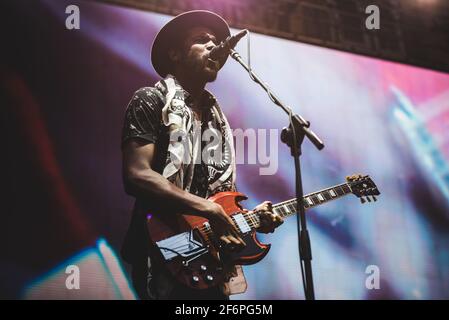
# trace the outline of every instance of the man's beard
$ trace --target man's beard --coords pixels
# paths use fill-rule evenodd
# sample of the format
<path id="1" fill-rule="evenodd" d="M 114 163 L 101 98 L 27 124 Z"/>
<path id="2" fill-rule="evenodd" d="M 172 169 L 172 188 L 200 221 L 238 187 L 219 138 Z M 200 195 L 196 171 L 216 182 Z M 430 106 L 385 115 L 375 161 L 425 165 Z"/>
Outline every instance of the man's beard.
<path id="1" fill-rule="evenodd" d="M 187 70 L 191 72 L 195 77 L 199 77 L 202 81 L 208 82 L 212 82 L 216 80 L 218 72 L 218 70 L 214 68 L 213 64 L 206 60 L 200 58 L 196 59 L 192 58 L 193 57 L 186 56 L 186 66 Z"/>

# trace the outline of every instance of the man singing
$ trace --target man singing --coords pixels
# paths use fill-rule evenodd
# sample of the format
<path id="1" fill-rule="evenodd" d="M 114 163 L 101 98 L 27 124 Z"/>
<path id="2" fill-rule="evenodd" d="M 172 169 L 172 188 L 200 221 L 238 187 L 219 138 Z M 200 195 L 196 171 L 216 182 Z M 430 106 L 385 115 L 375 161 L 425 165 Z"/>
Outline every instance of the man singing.
<path id="1" fill-rule="evenodd" d="M 131 224 L 125 239 L 122 251 L 123 258 L 133 266 L 132 278 L 136 290 L 141 299 L 227 299 L 229 293 L 224 290 L 224 284 L 203 290 L 193 289 L 178 283 L 165 268 L 154 247 L 149 244 L 146 228 L 146 214 L 150 211 L 173 216 L 187 212 L 207 219 L 221 244 L 231 250 L 239 250 L 245 245 L 232 221 L 221 206 L 206 199 L 215 193 L 225 191 L 235 191 L 235 166 L 232 134 L 227 120 L 214 96 L 204 88 L 206 84 L 215 80 L 218 72 L 227 60 L 227 53 L 213 61 L 209 56 L 212 49 L 231 35 L 228 24 L 219 16 L 211 12 L 198 10 L 184 13 L 174 18 L 165 25 L 156 36 L 151 51 L 151 60 L 156 71 L 163 79 L 153 86 L 139 89 L 132 98 L 126 110 L 122 137 L 123 177 L 126 192 L 136 198 Z M 282 223 L 282 217 L 272 213 L 271 202 L 265 201 L 254 209 L 263 212 L 261 216 L 262 226 L 256 231 L 271 232 Z M 217 133 L 216 137 L 222 140 L 214 156 L 204 158 L 203 154 L 211 154 L 206 140 L 195 138 L 197 132 L 203 133 L 207 130 Z"/>

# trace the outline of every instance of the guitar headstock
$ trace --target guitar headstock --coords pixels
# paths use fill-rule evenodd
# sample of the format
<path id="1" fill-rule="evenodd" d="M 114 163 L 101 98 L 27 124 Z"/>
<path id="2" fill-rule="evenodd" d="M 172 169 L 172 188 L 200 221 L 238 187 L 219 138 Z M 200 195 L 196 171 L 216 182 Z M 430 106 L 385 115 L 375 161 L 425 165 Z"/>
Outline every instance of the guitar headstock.
<path id="1" fill-rule="evenodd" d="M 377 201 L 376 196 L 381 195 L 376 185 L 372 179 L 368 175 L 364 176 L 360 174 L 356 175 L 348 176 L 346 178 L 347 182 L 351 189 L 353 194 L 359 198 L 362 203 L 374 201 Z"/>

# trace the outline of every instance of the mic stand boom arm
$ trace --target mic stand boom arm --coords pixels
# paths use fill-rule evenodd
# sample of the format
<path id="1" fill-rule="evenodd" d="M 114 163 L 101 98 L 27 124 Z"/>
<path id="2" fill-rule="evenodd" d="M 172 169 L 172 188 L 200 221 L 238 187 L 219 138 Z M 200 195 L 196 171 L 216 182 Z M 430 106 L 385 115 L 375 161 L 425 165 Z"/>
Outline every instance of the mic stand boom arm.
<path id="1" fill-rule="evenodd" d="M 304 207 L 303 202 L 303 190 L 300 163 L 301 149 L 301 144 L 306 136 L 318 150 L 324 149 L 324 144 L 314 132 L 309 129 L 311 123 L 296 113 L 293 115 L 291 108 L 284 105 L 265 83 L 255 74 L 243 60 L 237 51 L 230 49 L 230 56 L 240 64 L 248 73 L 251 79 L 262 87 L 267 93 L 271 100 L 283 110 L 289 116 L 289 127 L 282 129 L 281 140 L 289 146 L 295 163 L 295 176 L 297 212 L 300 213 L 297 220 L 298 230 L 298 243 L 301 267 L 301 272 L 305 296 L 307 300 L 315 300 L 314 291 L 312 269 L 311 262 L 312 258 L 310 240 L 308 232 Z"/>

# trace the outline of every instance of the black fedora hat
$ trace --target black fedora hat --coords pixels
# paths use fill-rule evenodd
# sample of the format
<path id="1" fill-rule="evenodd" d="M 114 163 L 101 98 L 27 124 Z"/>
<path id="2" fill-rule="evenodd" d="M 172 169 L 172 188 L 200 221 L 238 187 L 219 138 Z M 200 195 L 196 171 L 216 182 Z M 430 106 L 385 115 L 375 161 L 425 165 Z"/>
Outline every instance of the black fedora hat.
<path id="1" fill-rule="evenodd" d="M 183 13 L 175 17 L 162 27 L 156 36 L 153 43 L 151 51 L 151 60 L 154 68 L 161 77 L 164 77 L 171 72 L 170 68 L 172 64 L 167 53 L 173 46 L 173 42 L 183 40 L 179 38 L 179 34 L 185 34 L 185 31 L 195 27 L 207 27 L 213 32 L 218 42 L 219 43 L 225 40 L 230 34 L 229 26 L 223 18 L 213 12 L 204 10 L 196 10 Z M 221 66 L 227 61 L 227 55 L 221 62 Z"/>

